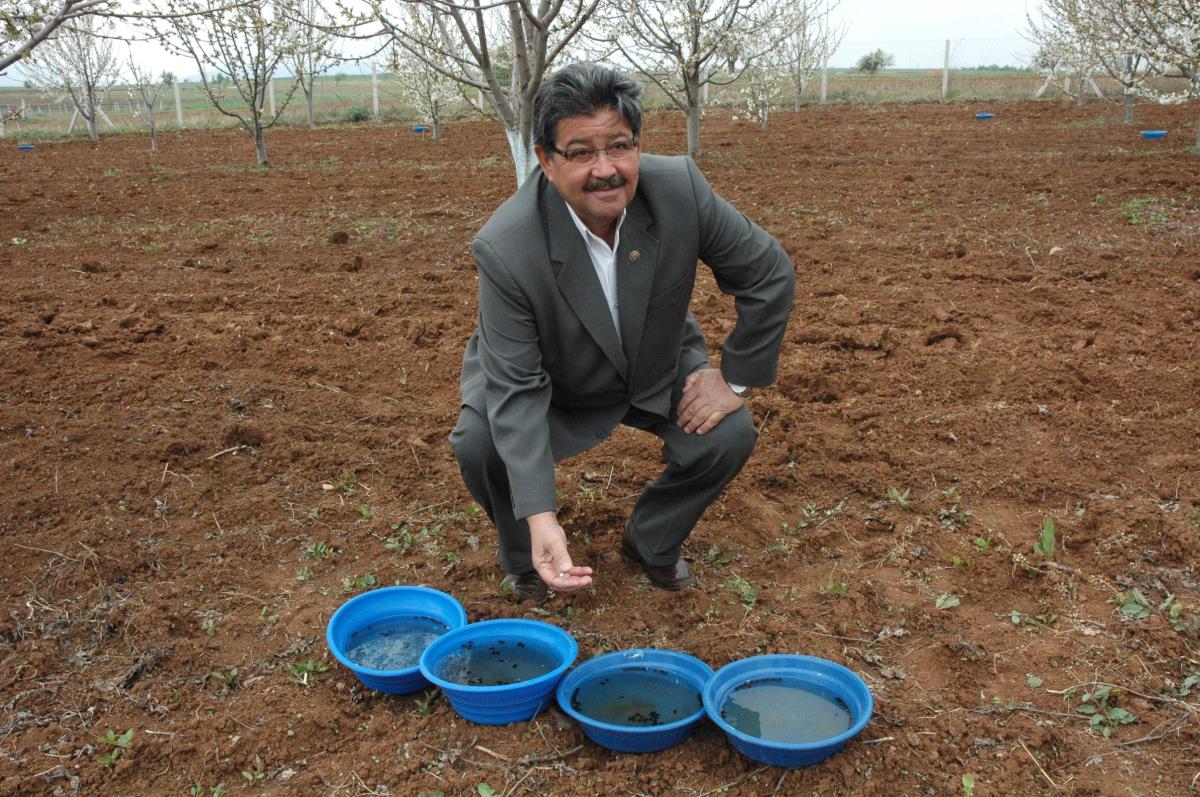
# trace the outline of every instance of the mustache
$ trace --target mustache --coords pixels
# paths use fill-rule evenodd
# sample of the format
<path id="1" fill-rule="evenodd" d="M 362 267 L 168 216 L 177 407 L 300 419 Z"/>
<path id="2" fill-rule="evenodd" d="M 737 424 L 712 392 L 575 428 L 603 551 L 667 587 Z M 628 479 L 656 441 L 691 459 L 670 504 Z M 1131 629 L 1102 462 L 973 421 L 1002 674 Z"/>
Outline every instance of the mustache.
<path id="1" fill-rule="evenodd" d="M 615 174 L 611 177 L 606 179 L 592 178 L 585 185 L 583 191 L 590 192 L 623 187 L 628 182 L 624 177 L 619 174 Z"/>

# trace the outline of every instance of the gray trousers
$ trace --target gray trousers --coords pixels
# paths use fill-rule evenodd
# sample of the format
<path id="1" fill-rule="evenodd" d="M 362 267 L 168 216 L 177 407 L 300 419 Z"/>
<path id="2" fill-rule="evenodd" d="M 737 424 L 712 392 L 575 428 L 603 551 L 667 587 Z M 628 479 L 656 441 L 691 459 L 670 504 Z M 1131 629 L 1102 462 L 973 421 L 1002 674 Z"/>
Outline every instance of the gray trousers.
<path id="1" fill-rule="evenodd" d="M 751 454 L 758 437 L 749 411 L 744 405 L 704 435 L 686 433 L 670 420 L 631 409 L 621 423 L 654 434 L 663 441 L 662 457 L 668 465 L 658 479 L 643 490 L 626 525 L 625 536 L 645 563 L 656 565 L 672 564 L 679 559 L 681 547 L 708 506 L 718 497 L 724 486 L 738 474 Z M 494 446 L 487 419 L 471 408 L 463 405 L 459 419 L 449 438 L 468 490 L 498 529 L 500 564 L 507 574 L 522 575 L 533 571 L 528 523 L 514 517 L 507 471 Z"/>

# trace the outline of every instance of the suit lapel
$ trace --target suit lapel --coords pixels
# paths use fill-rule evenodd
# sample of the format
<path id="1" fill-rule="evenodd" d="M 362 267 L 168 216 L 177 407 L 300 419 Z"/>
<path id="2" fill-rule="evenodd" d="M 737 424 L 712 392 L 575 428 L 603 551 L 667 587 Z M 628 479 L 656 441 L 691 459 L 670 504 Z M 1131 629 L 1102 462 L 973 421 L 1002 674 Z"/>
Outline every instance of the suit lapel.
<path id="1" fill-rule="evenodd" d="M 627 209 L 626 217 L 620 231 L 620 241 L 616 257 L 618 300 L 618 314 L 621 330 L 621 339 L 625 355 L 629 363 L 630 379 L 636 372 L 637 359 L 646 319 L 646 314 L 659 256 L 659 240 L 650 232 L 653 222 L 644 200 L 637 194 Z"/>
<path id="2" fill-rule="evenodd" d="M 602 288 L 583 240 L 567 210 L 565 202 L 548 181 L 542 196 L 544 215 L 551 259 L 555 264 L 559 291 L 592 337 L 621 374 L 626 375 L 628 364 L 606 303 Z M 535 179 L 541 175 L 534 174 L 530 179 Z M 618 304 L 622 301 L 619 292 Z"/>

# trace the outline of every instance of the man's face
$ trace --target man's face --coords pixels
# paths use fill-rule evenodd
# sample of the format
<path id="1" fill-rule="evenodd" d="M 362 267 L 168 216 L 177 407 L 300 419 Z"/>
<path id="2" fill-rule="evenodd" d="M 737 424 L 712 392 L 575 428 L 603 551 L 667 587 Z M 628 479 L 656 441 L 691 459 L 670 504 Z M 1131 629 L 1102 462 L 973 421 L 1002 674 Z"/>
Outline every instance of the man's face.
<path id="1" fill-rule="evenodd" d="M 614 224 L 635 194 L 639 173 L 640 153 L 635 145 L 616 158 L 605 152 L 599 152 L 591 162 L 574 162 L 560 154 L 538 146 L 535 151 L 545 175 L 588 228 L 599 237 L 610 240 Z M 628 124 L 615 110 L 605 109 L 591 115 L 569 117 L 558 122 L 554 146 L 558 151 L 570 153 L 581 150 L 633 145 L 634 137 Z"/>

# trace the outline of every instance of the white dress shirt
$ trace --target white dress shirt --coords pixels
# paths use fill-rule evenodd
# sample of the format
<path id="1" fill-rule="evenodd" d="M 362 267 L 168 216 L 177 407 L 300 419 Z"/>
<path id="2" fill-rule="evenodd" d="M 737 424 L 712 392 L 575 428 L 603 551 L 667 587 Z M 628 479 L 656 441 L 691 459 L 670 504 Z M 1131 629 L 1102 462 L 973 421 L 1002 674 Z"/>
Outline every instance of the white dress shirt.
<path id="1" fill-rule="evenodd" d="M 617 221 L 614 233 L 613 245 L 611 249 L 604 240 L 591 232 L 568 203 L 567 208 L 573 221 L 581 234 L 600 283 L 619 340 L 620 337 L 619 312 L 617 301 L 616 253 L 619 246 L 620 228 L 627 214 L 624 210 Z"/>

